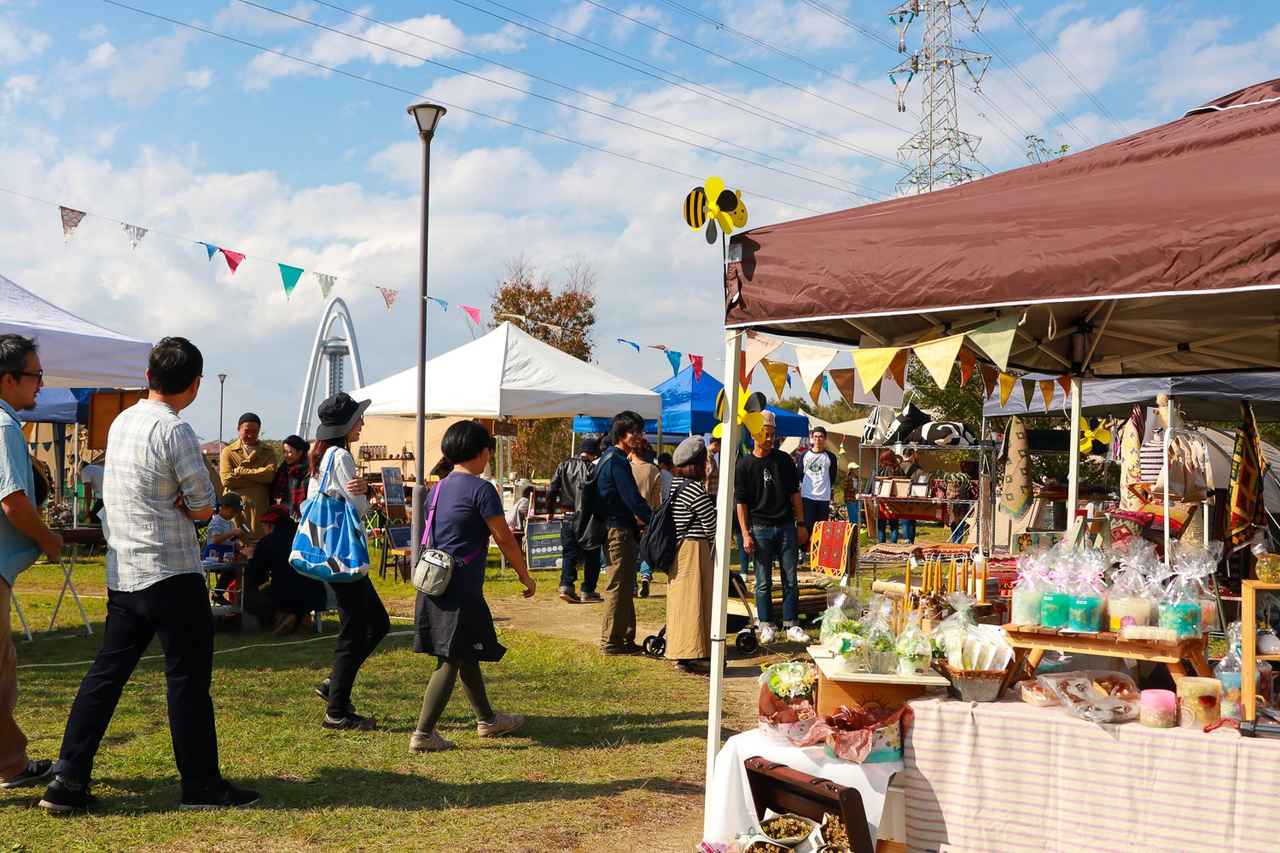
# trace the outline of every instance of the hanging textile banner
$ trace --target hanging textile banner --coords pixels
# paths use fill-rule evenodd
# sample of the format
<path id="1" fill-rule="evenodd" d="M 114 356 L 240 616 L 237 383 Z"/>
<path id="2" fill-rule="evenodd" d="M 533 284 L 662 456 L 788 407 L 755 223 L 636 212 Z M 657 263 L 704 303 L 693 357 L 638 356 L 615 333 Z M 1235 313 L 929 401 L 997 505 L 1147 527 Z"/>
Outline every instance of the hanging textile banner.
<path id="1" fill-rule="evenodd" d="M 974 369 L 976 365 L 976 357 L 970 350 L 962 348 L 958 355 L 958 359 L 960 363 L 961 383 L 962 387 L 967 386 L 973 374 Z"/>
<path id="2" fill-rule="evenodd" d="M 619 343 L 632 347 L 636 353 L 640 353 L 640 345 L 636 342 L 621 338 L 615 339 Z M 478 324 L 478 318 L 473 316 L 473 318 Z M 467 310 L 466 306 L 462 306 L 464 310 Z"/>
<path id="3" fill-rule="evenodd" d="M 148 232 L 148 229 L 140 226 L 126 224 L 122 224 L 123 229 L 131 243 L 131 249 L 136 251 L 138 245 Z"/>
<path id="4" fill-rule="evenodd" d="M 64 235 L 64 241 L 68 241 L 85 216 L 85 212 L 63 206 L 59 206 L 61 222 Z"/>
<path id="5" fill-rule="evenodd" d="M 874 392 L 896 357 L 901 353 L 901 348 L 887 347 L 877 348 L 858 348 L 853 351 L 852 355 L 856 370 L 865 390 Z"/>
<path id="6" fill-rule="evenodd" d="M 1038 383 L 1043 403 L 1045 413 L 1049 411 L 1055 391 L 1055 384 L 1054 380 L 1040 380 Z"/>
<path id="7" fill-rule="evenodd" d="M 683 353 L 672 350 L 666 350 L 665 354 L 670 364 L 673 371 L 673 376 L 678 375 L 680 368 Z"/>
<path id="8" fill-rule="evenodd" d="M 215 254 L 219 251 L 219 247 L 213 244 L 205 242 L 199 244 L 205 247 L 208 255 L 208 260 L 212 260 Z"/>
<path id="9" fill-rule="evenodd" d="M 834 383 L 842 398 L 849 404 L 854 404 L 856 378 L 856 371 L 852 368 L 837 368 L 827 371 Z"/>
<path id="10" fill-rule="evenodd" d="M 990 399 L 997 386 L 998 371 L 986 364 L 980 364 L 979 371 L 982 379 L 984 390 L 984 400 Z"/>
<path id="11" fill-rule="evenodd" d="M 805 386 L 811 389 L 820 378 L 823 373 L 831 364 L 838 353 L 837 350 L 825 347 L 816 347 L 796 345 L 794 349 L 796 354 L 798 371 Z"/>
<path id="12" fill-rule="evenodd" d="M 312 274 L 316 277 L 323 299 L 327 300 L 336 282 L 336 276 L 317 272 Z"/>
<path id="13" fill-rule="evenodd" d="M 1226 533 L 1231 546 L 1241 545 L 1248 541 L 1265 517 L 1263 475 L 1266 465 L 1260 438 L 1250 401 L 1241 401 L 1241 424 L 1236 434 L 1231 470 L 1229 514 Z"/>
<path id="14" fill-rule="evenodd" d="M 703 371 L 704 357 L 700 355 L 689 354 L 688 359 L 693 370 L 694 382 L 700 381 Z"/>
<path id="15" fill-rule="evenodd" d="M 1007 370 L 1010 355 L 1017 328 L 1021 321 L 1020 315 L 1008 314 L 967 334 L 970 342 L 982 350 L 1001 371 Z"/>
<path id="16" fill-rule="evenodd" d="M 234 275 L 238 267 L 245 258 L 244 254 L 223 248 L 220 248 L 231 274 Z"/>
<path id="17" fill-rule="evenodd" d="M 998 375 L 998 380 L 1000 392 L 999 401 L 1002 408 L 1006 406 L 1014 388 L 1017 383 L 1016 377 L 1002 372 Z"/>
<path id="18" fill-rule="evenodd" d="M 912 349 L 934 381 L 940 389 L 946 388 L 953 368 L 964 341 L 964 335 L 953 335 L 941 339 L 913 346 Z"/>
<path id="19" fill-rule="evenodd" d="M 291 295 L 304 271 L 303 269 L 287 265 L 282 263 L 278 263 L 283 286 L 287 298 L 291 297 Z"/>
<path id="20" fill-rule="evenodd" d="M 749 375 L 754 369 L 766 356 L 770 355 L 781 346 L 782 341 L 769 337 L 760 335 L 754 331 L 746 331 L 743 352 L 745 366 L 744 371 Z"/>
<path id="21" fill-rule="evenodd" d="M 387 310 L 392 310 L 398 295 L 398 290 L 376 286 L 383 299 Z"/>

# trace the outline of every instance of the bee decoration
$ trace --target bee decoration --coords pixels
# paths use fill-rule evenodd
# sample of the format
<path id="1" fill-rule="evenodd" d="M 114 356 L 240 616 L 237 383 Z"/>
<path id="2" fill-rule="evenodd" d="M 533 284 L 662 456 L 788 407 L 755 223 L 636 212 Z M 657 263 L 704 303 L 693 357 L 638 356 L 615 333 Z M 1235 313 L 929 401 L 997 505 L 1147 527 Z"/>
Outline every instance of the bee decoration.
<path id="1" fill-rule="evenodd" d="M 748 217 L 746 206 L 741 197 L 741 192 L 727 189 L 721 177 L 713 176 L 707 179 L 703 186 L 693 188 L 686 196 L 683 207 L 684 221 L 693 230 L 704 230 L 708 244 L 714 244 L 721 232 L 726 236 L 746 226 Z"/>

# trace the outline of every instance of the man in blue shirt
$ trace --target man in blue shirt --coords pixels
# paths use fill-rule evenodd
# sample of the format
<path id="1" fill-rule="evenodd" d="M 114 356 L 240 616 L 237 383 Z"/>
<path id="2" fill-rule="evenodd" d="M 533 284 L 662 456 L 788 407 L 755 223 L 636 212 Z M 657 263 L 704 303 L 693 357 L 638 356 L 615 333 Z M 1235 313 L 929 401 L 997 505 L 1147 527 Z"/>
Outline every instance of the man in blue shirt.
<path id="1" fill-rule="evenodd" d="M 629 452 L 638 451 L 644 442 L 644 420 L 633 411 L 624 411 L 614 417 L 609 437 L 611 444 L 597 463 L 597 490 L 607 530 L 605 549 L 609 566 L 601 640 L 603 653 L 612 655 L 637 653 L 642 650 L 635 642 L 636 618 L 633 598 L 637 567 L 639 532 L 650 520 L 651 510 L 639 492 L 627 456 Z"/>
<path id="2" fill-rule="evenodd" d="M 17 575 L 31 565 L 43 551 L 51 561 L 59 557 L 63 539 L 45 525 L 35 504 L 35 486 L 32 465 L 16 411 L 34 408 L 39 389 L 43 383 L 43 373 L 33 339 L 9 333 L 0 337 L 0 514 L 0 788 L 8 789 L 34 784 L 48 776 L 53 768 L 50 760 L 31 761 L 26 753 L 27 739 L 14 718 L 17 694 L 16 648 L 12 640 L 10 624 L 10 600 Z"/>

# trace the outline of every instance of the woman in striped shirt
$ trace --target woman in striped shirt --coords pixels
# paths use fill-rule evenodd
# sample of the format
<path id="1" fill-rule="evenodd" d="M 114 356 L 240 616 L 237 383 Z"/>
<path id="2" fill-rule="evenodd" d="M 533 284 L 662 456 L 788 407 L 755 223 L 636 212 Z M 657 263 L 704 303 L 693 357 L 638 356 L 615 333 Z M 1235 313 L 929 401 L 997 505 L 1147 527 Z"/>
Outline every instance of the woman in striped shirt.
<path id="1" fill-rule="evenodd" d="M 674 476 L 671 486 L 672 511 L 678 546 L 676 559 L 668 575 L 666 634 L 666 657 L 676 662 L 677 670 L 705 675 L 694 663 L 710 659 L 710 628 L 714 565 L 712 548 L 716 527 L 716 514 L 713 501 L 703 486 L 706 474 L 707 450 L 701 436 L 691 436 L 680 443 L 673 456 Z"/>

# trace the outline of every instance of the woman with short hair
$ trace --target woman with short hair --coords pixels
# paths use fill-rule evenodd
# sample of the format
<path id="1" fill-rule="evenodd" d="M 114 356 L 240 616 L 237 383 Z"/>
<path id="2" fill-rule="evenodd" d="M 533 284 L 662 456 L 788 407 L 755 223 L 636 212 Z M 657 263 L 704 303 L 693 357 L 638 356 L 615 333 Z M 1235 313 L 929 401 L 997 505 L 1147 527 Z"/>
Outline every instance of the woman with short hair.
<path id="1" fill-rule="evenodd" d="M 476 717 L 479 737 L 494 737 L 514 731 L 524 724 L 523 716 L 494 712 L 487 695 L 479 663 L 500 661 L 507 650 L 498 642 L 492 616 L 483 595 L 489 540 L 491 535 L 524 586 L 524 597 L 531 598 L 537 588 L 504 515 L 501 499 L 493 485 L 480 476 L 487 470 L 495 444 L 489 432 L 476 421 L 464 420 L 451 425 L 442 438 L 442 452 L 456 467 L 431 490 L 422 545 L 451 555 L 456 563 L 449 585 L 439 597 L 418 591 L 415 608 L 416 633 L 414 651 L 437 656 L 437 666 L 427 686 L 417 726 L 409 741 L 413 752 L 436 752 L 455 746 L 435 729 L 459 677 Z"/>
<path id="2" fill-rule="evenodd" d="M 666 658 L 675 661 L 676 668 L 684 672 L 706 674 L 695 665 L 710 658 L 710 630 L 714 572 L 713 542 L 716 529 L 716 513 L 713 501 L 705 489 L 707 450 L 701 436 L 691 436 L 680 443 L 673 456 L 673 475 L 670 500 L 678 547 L 675 560 L 668 573 L 666 632 Z"/>
<path id="3" fill-rule="evenodd" d="M 288 509 L 290 518 L 296 521 L 300 518 L 300 508 L 307 496 L 310 474 L 308 461 L 309 443 L 297 435 L 290 435 L 283 440 L 283 460 L 277 468 L 271 491 L 272 506 L 281 505 Z"/>

